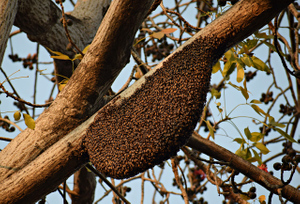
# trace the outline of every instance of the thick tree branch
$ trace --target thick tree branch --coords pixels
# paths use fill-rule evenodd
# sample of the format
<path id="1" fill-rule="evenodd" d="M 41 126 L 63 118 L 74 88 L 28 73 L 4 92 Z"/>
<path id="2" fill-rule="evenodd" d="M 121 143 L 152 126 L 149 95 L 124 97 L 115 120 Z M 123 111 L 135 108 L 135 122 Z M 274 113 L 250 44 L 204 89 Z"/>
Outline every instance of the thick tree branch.
<path id="1" fill-rule="evenodd" d="M 3 0 L 5 1 L 0 1 L 0 9 L 1 7 L 0 18 L 1 21 L 0 26 L 0 64 L 2 64 L 3 56 L 6 49 L 7 41 L 17 12 L 17 8 L 18 6 L 17 1 Z"/>
<path id="2" fill-rule="evenodd" d="M 29 1 L 19 1 L 20 3 L 15 23 L 16 27 L 17 26 L 28 35 L 29 39 L 38 42 L 45 47 L 49 48 L 52 50 L 61 52 L 72 57 L 74 56 L 74 52 L 66 49 L 69 43 L 61 21 L 62 16 L 61 11 L 51 0 L 41 1 L 31 0 Z M 110 0 L 102 0 L 98 1 L 91 0 L 87 1 L 78 1 L 74 11 L 66 18 L 72 20 L 73 24 L 72 26 L 68 26 L 69 33 L 75 41 L 75 44 L 82 50 L 91 42 L 110 3 Z M 58 83 L 65 78 L 60 76 L 71 77 L 73 70 L 72 63 L 69 61 L 55 59 L 55 72 Z M 85 12 L 85 16 L 81 14 Z"/>
<path id="3" fill-rule="evenodd" d="M 0 164 L 5 167 L 22 168 L 53 144 L 84 121 L 99 109 L 103 105 L 102 98 L 106 94 L 112 83 L 129 59 L 130 55 L 130 49 L 136 32 L 143 20 L 152 3 L 151 0 L 141 2 L 137 0 L 126 1 L 114 1 L 106 14 L 94 40 L 91 45 L 89 51 L 85 56 L 66 86 L 49 108 L 45 110 L 41 116 L 37 119 L 35 130 L 27 129 L 16 137 L 0 154 Z M 1 167 L 0 172 L 1 181 L 15 172 Z"/>
<path id="4" fill-rule="evenodd" d="M 53 1 L 49 0 L 42 1 L 36 0 L 19 0 L 18 11 L 14 25 L 18 26 L 21 30 L 27 34 L 28 38 L 43 45 L 44 47 L 49 48 L 54 51 L 58 51 L 73 57 L 75 52 L 66 50 L 69 43 L 61 21 L 62 15 L 61 11 Z M 102 20 L 104 15 L 110 4 L 111 0 L 90 0 L 86 1 L 78 1 L 73 11 L 66 17 L 73 22 L 72 26 L 68 26 L 68 30 L 76 45 L 82 50 L 89 44 L 91 43 Z M 63 60 L 55 60 L 55 65 L 58 82 L 65 78 L 59 76 L 71 77 L 73 71 L 71 62 Z"/>
<path id="5" fill-rule="evenodd" d="M 95 190 L 96 186 L 96 178 L 94 173 L 90 171 L 85 167 L 82 168 L 74 174 L 74 186 L 73 191 L 76 192 L 77 195 L 72 195 L 72 204 L 93 203 L 94 199 Z"/>
<path id="6" fill-rule="evenodd" d="M 249 162 L 236 155 L 224 148 L 212 142 L 201 137 L 201 136 L 194 132 L 192 136 L 188 142 L 187 145 L 218 160 L 228 162 L 231 167 L 236 170 L 243 174 L 270 191 L 278 195 L 280 190 L 279 188 L 272 188 L 270 187 L 276 185 L 281 186 L 282 182 L 278 179 L 270 174 L 260 169 L 253 165 Z M 300 191 L 289 185 L 287 185 L 282 188 L 281 192 L 282 196 L 288 199 L 288 200 L 296 203 L 300 201 Z"/>

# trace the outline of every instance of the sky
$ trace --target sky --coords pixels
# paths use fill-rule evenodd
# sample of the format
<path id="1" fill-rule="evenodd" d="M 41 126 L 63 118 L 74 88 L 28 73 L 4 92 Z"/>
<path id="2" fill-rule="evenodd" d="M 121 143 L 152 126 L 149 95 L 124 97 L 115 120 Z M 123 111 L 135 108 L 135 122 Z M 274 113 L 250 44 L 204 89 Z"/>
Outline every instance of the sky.
<path id="1" fill-rule="evenodd" d="M 33 91 L 35 75 L 35 70 L 24 69 L 21 63 L 12 63 L 7 56 L 12 53 L 10 45 L 12 44 L 13 49 L 13 53 L 17 53 L 21 57 L 26 57 L 30 53 L 36 53 L 37 48 L 36 44 L 29 41 L 23 32 L 14 37 L 8 44 L 4 59 L 2 66 L 8 76 L 12 74 L 11 78 L 16 78 L 11 81 L 21 97 L 28 101 L 32 102 L 33 98 Z M 45 104 L 45 99 L 49 98 L 49 94 L 52 88 L 51 82 L 48 81 L 52 76 L 53 68 L 53 64 L 40 65 L 40 69 L 44 69 L 43 74 L 38 76 L 37 97 L 37 104 Z M 239 134 L 236 128 L 227 123 L 220 125 L 222 129 L 226 130 L 226 135 L 224 131 L 219 131 L 215 139 L 215 142 L 234 152 L 239 148 L 238 144 L 232 141 Z M 222 95 L 221 99 L 215 100 L 215 102 L 221 102 L 223 108 L 229 112 L 244 100 L 241 94 L 237 90 L 229 89 Z M 266 85 L 271 85 L 271 79 L 263 74 L 259 74 L 252 82 L 247 85 L 250 92 L 250 96 L 249 100 L 260 98 L 261 90 L 266 90 Z M 14 111 L 16 111 L 16 107 L 12 105 L 13 100 L 1 94 L 0 99 L 1 103 L 0 108 L 2 118 L 7 114 L 12 120 Z M 112 87 L 113 91 L 118 91 L 127 80 L 134 65 L 133 59 L 131 59 L 129 64 L 122 71 Z M 133 203 L 140 203 L 141 185 L 140 181 L 135 181 L 128 184 L 133 190 L 127 194 L 126 198 Z M 162 181 L 167 189 L 178 192 L 176 188 L 172 187 L 173 174 L 167 163 L 162 177 Z M 282 70 L 276 77 L 277 81 L 280 86 L 286 87 L 287 83 L 284 72 L 278 57 L 274 56 L 273 61 L 274 69 Z M 221 203 L 223 199 L 223 195 L 219 196 L 215 186 L 208 185 L 209 190 L 203 195 L 207 200 L 216 203 Z M 246 106 L 238 106 L 231 116 L 252 115 L 257 118 L 262 118 L 255 113 L 254 114 L 252 109 Z M 255 130 L 256 126 L 248 118 L 239 119 L 233 120 L 241 132 L 247 125 L 250 130 Z M 144 203 L 151 203 L 153 194 L 153 186 L 148 182 L 145 186 L 145 196 Z M 62 203 L 61 196 L 56 192 L 47 195 L 47 203 L 51 204 Z M 51 62 L 50 55 L 44 48 L 40 46 L 39 62 Z M 13 138 L 20 132 L 17 130 L 13 133 L 8 133 L 0 129 L 0 136 Z M 101 197 L 105 192 L 103 188 L 98 184 L 95 197 L 95 201 Z M 260 49 L 256 54 L 260 59 L 266 59 L 266 50 Z M 179 196 L 172 196 L 170 203 L 184 203 Z M 189 21 L 195 20 L 193 12 L 186 12 L 184 17 Z M 217 83 L 222 77 L 219 72 L 212 76 L 212 82 Z M 216 107 L 211 106 L 211 110 L 216 117 L 221 117 Z M 73 9 L 68 0 L 64 5 L 66 11 Z M 271 150 L 271 154 L 276 151 L 279 147 L 275 145 L 267 146 Z M 111 194 L 100 203 L 111 203 Z M 8 143 L 4 141 L 0 141 L 0 149 L 3 149 Z M 17 123 L 22 129 L 25 129 L 24 120 Z M 160 170 L 159 166 L 154 168 L 155 175 L 159 175 Z M 265 193 L 264 188 L 259 188 L 258 196 Z M 72 188 L 72 177 L 67 182 Z M 295 149 L 300 151 L 300 145 L 294 145 Z M 0 81 L 4 81 L 4 76 L 0 73 Z M 5 87 L 10 91 L 8 84 L 4 83 Z M 57 89 L 54 90 L 53 97 L 57 94 Z M 15 26 L 12 31 L 19 30 Z M 236 81 L 232 79 L 234 83 L 240 86 Z M 262 105 L 259 107 L 263 108 L 267 106 Z M 202 131 L 200 134 L 207 135 Z M 299 138 L 299 127 L 297 132 Z M 36 112 L 41 113 L 42 109 Z M 298 181 L 300 176 L 297 174 Z M 287 31 L 282 31 L 287 34 Z M 277 202 L 273 199 L 275 204 Z"/>

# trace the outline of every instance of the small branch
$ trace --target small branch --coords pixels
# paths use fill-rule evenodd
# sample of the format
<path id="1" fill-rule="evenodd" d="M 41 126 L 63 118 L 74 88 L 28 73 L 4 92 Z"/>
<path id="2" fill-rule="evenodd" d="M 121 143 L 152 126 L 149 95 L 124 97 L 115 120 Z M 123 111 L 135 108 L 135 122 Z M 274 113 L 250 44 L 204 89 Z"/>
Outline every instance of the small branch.
<path id="1" fill-rule="evenodd" d="M 179 19 L 183 21 L 185 25 L 197 31 L 201 30 L 202 28 L 197 27 L 193 26 L 192 25 L 187 22 L 189 21 L 187 21 L 177 12 L 173 11 L 169 9 L 166 9 L 166 12 L 171 13 L 177 15 Z"/>
<path id="2" fill-rule="evenodd" d="M 120 198 L 121 199 L 127 204 L 130 204 L 130 202 L 117 190 L 115 186 L 114 186 L 108 181 L 104 175 L 103 175 L 98 171 L 90 164 L 88 163 L 86 166 L 86 167 L 98 176 L 117 194 Z"/>
<path id="3" fill-rule="evenodd" d="M 1 140 L 9 142 L 13 139 L 10 138 L 2 137 L 0 137 L 0 141 Z"/>
<path id="4" fill-rule="evenodd" d="M 278 46 L 277 28 L 278 30 L 277 21 L 277 17 L 278 19 L 277 15 L 274 20 L 274 44 L 277 52 L 286 71 L 290 74 L 296 77 L 296 78 L 300 78 L 294 74 L 296 73 L 291 71 L 290 70 L 289 68 L 288 68 L 286 63 L 283 57 L 280 52 Z"/>
<path id="5" fill-rule="evenodd" d="M 18 97 L 14 96 L 14 94 L 7 91 L 3 85 L 1 84 L 0 83 L 0 87 L 4 92 L 5 94 L 6 92 L 6 95 L 24 104 L 34 107 L 47 107 L 51 105 L 51 103 L 41 104 L 33 104 Z"/>
<path id="6" fill-rule="evenodd" d="M 7 119 L 0 117 L 0 121 L 3 121 L 10 124 L 14 126 L 20 131 L 22 132 L 24 130 L 21 128 L 15 123 Z"/>
<path id="7" fill-rule="evenodd" d="M 67 22 L 65 16 L 64 7 L 62 1 L 62 0 L 59 1 L 61 8 L 62 14 L 63 24 L 64 30 L 65 28 L 66 35 L 69 41 L 76 50 L 83 56 L 84 56 L 83 52 L 81 51 L 73 41 L 74 40 L 72 40 L 67 27 Z"/>
<path id="8" fill-rule="evenodd" d="M 189 202 L 187 193 L 183 186 L 181 181 L 180 180 L 178 173 L 177 167 L 177 163 L 174 158 L 172 159 L 171 159 L 173 174 L 174 172 L 175 179 L 182 193 L 183 198 L 186 204 L 190 203 Z"/>

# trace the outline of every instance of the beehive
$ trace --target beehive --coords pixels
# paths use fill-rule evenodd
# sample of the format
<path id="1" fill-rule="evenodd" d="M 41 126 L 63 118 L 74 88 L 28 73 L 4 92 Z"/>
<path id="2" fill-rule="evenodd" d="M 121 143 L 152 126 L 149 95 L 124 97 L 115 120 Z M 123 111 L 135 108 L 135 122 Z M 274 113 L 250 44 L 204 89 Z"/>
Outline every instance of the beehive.
<path id="1" fill-rule="evenodd" d="M 129 97 L 122 99 L 122 103 L 114 103 L 121 98 L 116 98 L 100 110 L 88 130 L 84 140 L 90 159 L 94 166 L 101 172 L 107 176 L 115 178 L 127 178 L 133 176 L 150 168 L 175 155 L 179 151 L 180 147 L 186 143 L 190 136 L 202 112 L 206 99 L 206 95 L 209 89 L 212 63 L 211 59 L 216 59 L 213 53 L 212 45 L 218 40 L 214 38 L 205 39 L 201 38 L 184 47 L 179 53 L 175 53 L 163 63 L 162 68 L 158 69 L 149 76 L 146 77 L 146 82 Z"/>

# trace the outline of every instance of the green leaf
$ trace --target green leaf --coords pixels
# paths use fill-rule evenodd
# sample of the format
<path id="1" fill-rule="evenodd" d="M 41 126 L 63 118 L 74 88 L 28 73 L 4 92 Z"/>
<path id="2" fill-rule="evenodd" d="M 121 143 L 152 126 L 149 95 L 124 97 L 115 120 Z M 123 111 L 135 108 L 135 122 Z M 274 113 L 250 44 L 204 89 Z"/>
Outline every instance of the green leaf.
<path id="1" fill-rule="evenodd" d="M 219 99 L 221 97 L 221 93 L 215 89 L 213 87 L 211 90 L 212 97 L 213 96 L 217 99 Z"/>
<path id="2" fill-rule="evenodd" d="M 35 126 L 35 122 L 33 118 L 29 115 L 24 113 L 23 115 L 25 122 L 26 126 L 31 129 L 34 130 Z"/>
<path id="3" fill-rule="evenodd" d="M 16 121 L 18 121 L 21 117 L 21 115 L 20 111 L 16 111 L 13 116 Z"/>
<path id="4" fill-rule="evenodd" d="M 279 127 L 282 128 L 286 127 L 284 126 L 286 125 L 277 122 L 276 123 L 273 117 L 269 117 L 269 120 L 270 124 L 268 125 L 273 126 Z"/>
<path id="5" fill-rule="evenodd" d="M 220 61 L 218 61 L 212 68 L 212 74 L 214 74 L 218 72 L 221 68 L 220 65 Z"/>
<path id="6" fill-rule="evenodd" d="M 224 77 L 227 77 L 231 75 L 234 70 L 236 66 L 236 63 L 234 62 L 226 62 L 224 66 L 224 68 L 222 74 Z"/>
<path id="7" fill-rule="evenodd" d="M 245 53 L 249 53 L 249 49 L 251 49 L 257 45 L 258 41 L 257 39 L 251 39 L 253 40 L 247 39 L 246 42 L 239 43 L 240 46 L 241 44 L 242 48 L 238 53 L 239 54 Z"/>
<path id="8" fill-rule="evenodd" d="M 227 83 L 232 86 L 234 88 L 240 91 L 240 87 L 230 82 Z"/>
<path id="9" fill-rule="evenodd" d="M 240 138 L 236 138 L 232 141 L 234 141 L 240 144 L 244 144 L 245 143 L 244 139 Z"/>
<path id="10" fill-rule="evenodd" d="M 261 140 L 264 136 L 265 135 L 259 132 L 253 132 L 251 133 L 251 137 L 250 141 L 255 142 L 257 142 Z"/>
<path id="11" fill-rule="evenodd" d="M 214 131 L 215 131 L 213 127 L 211 125 L 210 121 L 205 121 L 208 128 L 211 136 L 212 136 L 213 139 L 215 139 L 214 135 Z"/>
<path id="12" fill-rule="evenodd" d="M 237 64 L 237 79 L 236 79 L 238 83 L 242 82 L 244 78 L 244 69 L 238 62 Z"/>
<path id="13" fill-rule="evenodd" d="M 262 154 L 268 154 L 270 152 L 266 146 L 264 144 L 260 143 L 255 143 L 254 146 L 260 150 Z"/>
<path id="14" fill-rule="evenodd" d="M 274 128 L 274 130 L 281 134 L 283 136 L 287 139 L 292 142 L 297 142 L 293 139 L 295 138 L 293 138 L 285 132 L 282 130 L 278 128 Z"/>
<path id="15" fill-rule="evenodd" d="M 224 66 L 224 68 L 222 74 L 224 77 L 228 77 L 234 70 L 236 66 L 236 59 L 234 55 L 234 51 L 235 50 L 231 49 L 227 51 L 224 55 L 227 60 L 227 61 Z"/>
<path id="16" fill-rule="evenodd" d="M 243 61 L 243 63 L 249 67 L 253 67 L 254 66 L 253 61 L 249 55 L 244 54 L 243 57 L 239 58 Z"/>
<path id="17" fill-rule="evenodd" d="M 246 148 L 246 153 L 245 157 L 246 155 L 246 160 L 250 159 L 252 156 L 251 152 L 250 152 L 249 148 Z"/>
<path id="18" fill-rule="evenodd" d="M 249 93 L 248 95 L 247 89 L 245 89 L 241 87 L 240 89 L 243 95 L 246 100 L 249 98 Z M 245 81 L 246 81 L 246 80 L 245 79 Z"/>
<path id="19" fill-rule="evenodd" d="M 256 32 L 254 33 L 255 37 L 259 38 L 268 39 L 272 39 L 275 37 L 272 35 L 267 35 L 266 33 L 262 32 L 263 33 Z"/>
<path id="20" fill-rule="evenodd" d="M 246 100 L 249 98 L 248 92 L 246 86 L 246 79 L 244 82 L 244 87 L 246 88 L 244 88 L 240 86 L 238 86 L 230 82 L 228 82 L 229 86 L 230 84 L 231 86 L 239 91 L 241 91 L 243 95 Z"/>
<path id="21" fill-rule="evenodd" d="M 262 161 L 258 153 L 253 149 L 252 150 L 254 154 L 254 156 L 256 160 L 259 164 L 260 166 L 262 163 Z"/>
<path id="22" fill-rule="evenodd" d="M 244 146 L 242 143 L 240 147 L 235 153 L 235 154 L 245 159 L 246 157 L 246 149 L 245 151 Z"/>
<path id="23" fill-rule="evenodd" d="M 261 60 L 258 58 L 254 56 L 251 57 L 254 65 L 254 69 L 255 68 L 262 71 L 269 72 L 270 72 L 270 70 L 268 66 Z"/>
<path id="24" fill-rule="evenodd" d="M 261 109 L 256 105 L 255 104 L 251 104 L 251 106 L 258 114 L 262 116 L 262 114 L 266 116 L 268 115 Z"/>
<path id="25" fill-rule="evenodd" d="M 241 90 L 243 95 L 244 95 L 244 96 L 246 100 L 247 101 L 249 97 L 249 96 L 247 88 L 247 82 L 245 79 L 243 83 L 244 89 Z"/>
<path id="26" fill-rule="evenodd" d="M 244 129 L 244 132 L 248 140 L 249 139 L 250 140 L 252 136 L 250 131 L 248 127 Z"/>
<path id="27" fill-rule="evenodd" d="M 276 52 L 276 49 L 274 45 L 268 42 L 264 41 L 262 41 L 263 43 L 271 49 Z"/>

